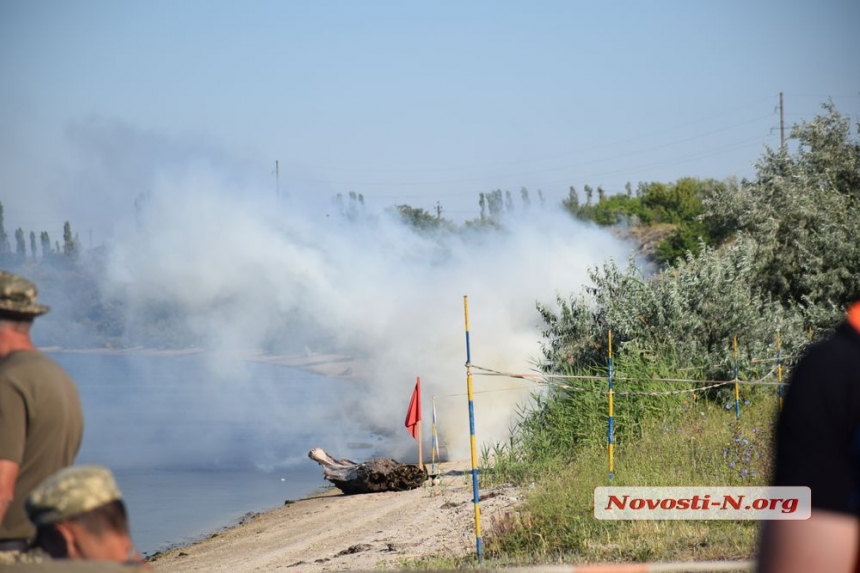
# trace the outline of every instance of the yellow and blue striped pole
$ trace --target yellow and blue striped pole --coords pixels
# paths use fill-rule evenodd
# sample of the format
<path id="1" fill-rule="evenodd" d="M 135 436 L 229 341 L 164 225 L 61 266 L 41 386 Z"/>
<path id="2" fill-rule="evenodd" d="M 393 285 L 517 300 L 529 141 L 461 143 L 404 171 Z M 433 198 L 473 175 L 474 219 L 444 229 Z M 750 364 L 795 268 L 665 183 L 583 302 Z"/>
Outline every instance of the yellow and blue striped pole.
<path id="1" fill-rule="evenodd" d="M 777 381 L 778 379 L 777 391 L 778 407 L 780 411 L 782 410 L 783 402 L 782 374 L 781 351 L 781 341 L 780 330 L 777 330 L 777 337 L 776 341 L 777 345 Z"/>
<path id="2" fill-rule="evenodd" d="M 613 398 L 614 394 L 613 385 L 613 370 L 612 347 L 612 334 L 611 329 L 608 332 L 608 384 L 609 388 L 608 395 L 608 452 L 609 476 L 610 481 L 614 478 L 614 417 Z"/>
<path id="3" fill-rule="evenodd" d="M 471 365 L 469 324 L 468 305 L 468 297 L 464 295 L 465 334 L 466 336 L 466 351 L 467 387 L 470 433 L 473 496 L 475 524 L 476 544 L 476 548 L 478 563 L 482 564 L 483 557 L 479 500 L 479 494 L 475 426 L 473 396 L 473 387 Z"/>
<path id="4" fill-rule="evenodd" d="M 436 461 L 438 446 L 436 423 L 437 425 L 436 412 L 436 396 L 432 396 L 432 414 L 431 437 L 431 472 L 433 476 L 432 480 L 435 480 L 437 475 Z"/>
<path id="5" fill-rule="evenodd" d="M 734 369 L 735 393 L 736 405 L 735 403 L 736 416 L 736 420 L 740 418 L 739 384 L 738 379 L 739 370 L 738 367 L 738 349 L 737 338 L 736 335 L 733 339 Z"/>

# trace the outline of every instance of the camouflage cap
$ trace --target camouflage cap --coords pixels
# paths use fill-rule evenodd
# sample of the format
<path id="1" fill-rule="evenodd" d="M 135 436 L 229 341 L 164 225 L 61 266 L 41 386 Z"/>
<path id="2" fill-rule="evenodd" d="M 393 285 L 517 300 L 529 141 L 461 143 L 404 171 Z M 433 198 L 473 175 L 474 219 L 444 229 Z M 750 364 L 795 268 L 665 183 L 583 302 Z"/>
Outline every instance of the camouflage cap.
<path id="1" fill-rule="evenodd" d="M 0 270 L 0 313 L 9 313 L 29 317 L 39 316 L 49 311 L 49 307 L 37 303 L 37 297 L 38 291 L 36 286 L 32 281 L 9 272 Z"/>
<path id="2" fill-rule="evenodd" d="M 89 511 L 111 502 L 123 499 L 121 493 L 110 470 L 102 466 L 87 465 L 69 467 L 55 473 L 39 484 L 28 496 L 25 502 L 25 509 L 30 520 L 37 526 L 41 526 L 59 522 Z"/>

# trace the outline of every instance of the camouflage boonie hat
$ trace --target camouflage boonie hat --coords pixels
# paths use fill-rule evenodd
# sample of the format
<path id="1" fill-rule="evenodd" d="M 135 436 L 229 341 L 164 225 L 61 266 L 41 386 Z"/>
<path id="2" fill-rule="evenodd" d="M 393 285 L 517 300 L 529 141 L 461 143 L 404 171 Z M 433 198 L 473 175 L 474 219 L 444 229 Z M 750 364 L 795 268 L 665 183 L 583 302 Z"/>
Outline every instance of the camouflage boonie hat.
<path id="1" fill-rule="evenodd" d="M 48 312 L 50 307 L 36 303 L 38 291 L 36 285 L 31 281 L 25 278 L 6 271 L 0 271 L 0 313 L 9 313 L 29 317 L 39 316 Z"/>
<path id="2" fill-rule="evenodd" d="M 29 518 L 37 527 L 54 523 L 68 519 L 114 501 L 121 500 L 122 496 L 110 470 L 102 466 L 91 465 L 68 467 L 53 474 L 31 491 L 25 502 L 25 509 Z"/>

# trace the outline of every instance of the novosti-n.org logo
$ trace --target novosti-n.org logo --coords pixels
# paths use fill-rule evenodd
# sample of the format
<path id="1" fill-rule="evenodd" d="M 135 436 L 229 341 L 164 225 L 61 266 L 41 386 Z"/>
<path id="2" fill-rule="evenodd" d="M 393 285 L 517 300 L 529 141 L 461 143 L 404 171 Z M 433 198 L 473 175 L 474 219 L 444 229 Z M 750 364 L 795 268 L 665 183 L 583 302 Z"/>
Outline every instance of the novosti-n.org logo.
<path id="1" fill-rule="evenodd" d="M 805 520 L 811 516 L 811 490 L 807 487 L 763 487 L 596 487 L 594 493 L 594 514 L 597 519 L 608 520 Z"/>

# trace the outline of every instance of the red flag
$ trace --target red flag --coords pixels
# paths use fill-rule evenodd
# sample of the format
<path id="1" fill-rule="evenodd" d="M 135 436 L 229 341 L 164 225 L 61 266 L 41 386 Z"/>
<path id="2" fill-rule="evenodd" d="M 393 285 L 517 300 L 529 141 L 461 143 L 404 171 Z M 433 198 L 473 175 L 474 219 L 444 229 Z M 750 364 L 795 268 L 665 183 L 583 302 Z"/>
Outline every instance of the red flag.
<path id="1" fill-rule="evenodd" d="M 412 437 L 417 439 L 418 427 L 421 421 L 421 402 L 420 377 L 418 377 L 416 383 L 411 399 L 405 422 L 405 425 Z"/>

